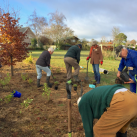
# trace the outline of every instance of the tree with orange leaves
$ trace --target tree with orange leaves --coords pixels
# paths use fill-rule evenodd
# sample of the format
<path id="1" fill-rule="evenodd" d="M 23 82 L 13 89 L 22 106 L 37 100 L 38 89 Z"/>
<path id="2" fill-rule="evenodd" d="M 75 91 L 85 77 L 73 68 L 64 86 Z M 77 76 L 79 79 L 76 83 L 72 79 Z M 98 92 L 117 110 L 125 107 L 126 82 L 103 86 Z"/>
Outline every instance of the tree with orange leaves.
<path id="1" fill-rule="evenodd" d="M 3 13 L 0 17 L 0 47 L 1 45 L 0 53 L 0 57 L 2 65 L 7 65 L 11 66 L 11 76 L 13 76 L 13 65 L 17 65 L 14 63 L 18 62 L 22 62 L 28 55 L 27 54 L 29 53 L 27 48 L 25 47 L 28 47 L 28 43 L 24 42 L 23 42 L 26 37 L 26 33 L 19 32 L 19 25 L 18 23 L 19 19 L 20 18 L 16 19 L 13 17 L 11 17 L 9 13 Z"/>

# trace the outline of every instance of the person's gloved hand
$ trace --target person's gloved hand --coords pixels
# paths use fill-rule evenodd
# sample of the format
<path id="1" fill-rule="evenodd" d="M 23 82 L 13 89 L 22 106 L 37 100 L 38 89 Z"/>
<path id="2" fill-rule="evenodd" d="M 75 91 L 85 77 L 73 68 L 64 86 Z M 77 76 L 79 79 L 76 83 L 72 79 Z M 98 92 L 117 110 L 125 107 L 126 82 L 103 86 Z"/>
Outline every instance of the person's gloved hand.
<path id="1" fill-rule="evenodd" d="M 103 61 L 100 62 L 102 66 L 103 62 Z"/>
<path id="2" fill-rule="evenodd" d="M 89 57 L 87 57 L 86 60 L 89 60 Z"/>
<path id="3" fill-rule="evenodd" d="M 125 84 L 128 83 L 134 83 L 134 81 L 133 80 L 129 78 L 129 82 L 124 82 Z"/>

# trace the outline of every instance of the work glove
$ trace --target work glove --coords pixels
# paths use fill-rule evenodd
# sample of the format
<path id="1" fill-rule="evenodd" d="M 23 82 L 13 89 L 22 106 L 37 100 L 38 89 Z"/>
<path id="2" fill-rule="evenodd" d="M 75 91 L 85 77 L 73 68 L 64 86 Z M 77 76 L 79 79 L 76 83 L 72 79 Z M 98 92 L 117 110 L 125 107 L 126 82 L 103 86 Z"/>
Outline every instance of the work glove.
<path id="1" fill-rule="evenodd" d="M 103 61 L 100 62 L 102 66 L 103 62 Z"/>
<path id="2" fill-rule="evenodd" d="M 89 60 L 89 57 L 87 57 L 86 60 Z"/>

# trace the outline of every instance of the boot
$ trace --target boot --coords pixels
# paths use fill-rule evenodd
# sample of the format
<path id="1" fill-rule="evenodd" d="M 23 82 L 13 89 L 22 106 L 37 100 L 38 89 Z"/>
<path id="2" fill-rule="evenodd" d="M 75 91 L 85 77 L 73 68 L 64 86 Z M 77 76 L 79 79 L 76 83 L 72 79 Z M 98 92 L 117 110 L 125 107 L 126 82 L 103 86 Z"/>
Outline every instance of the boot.
<path id="1" fill-rule="evenodd" d="M 118 132 L 116 133 L 116 137 L 127 137 L 127 131 L 124 133 Z"/>
<path id="2" fill-rule="evenodd" d="M 46 78 L 46 82 L 49 88 L 50 87 L 51 88 L 53 84 L 52 84 L 49 82 L 50 78 L 50 76 L 47 76 Z"/>
<path id="3" fill-rule="evenodd" d="M 75 75 L 74 78 L 74 82 L 80 82 L 82 80 L 79 80 L 78 75 Z"/>
<path id="4" fill-rule="evenodd" d="M 94 75 L 96 81 L 97 81 L 97 77 L 98 76 Z"/>
<path id="5" fill-rule="evenodd" d="M 40 85 L 40 79 L 37 79 L 37 87 L 40 87 L 44 85 Z"/>

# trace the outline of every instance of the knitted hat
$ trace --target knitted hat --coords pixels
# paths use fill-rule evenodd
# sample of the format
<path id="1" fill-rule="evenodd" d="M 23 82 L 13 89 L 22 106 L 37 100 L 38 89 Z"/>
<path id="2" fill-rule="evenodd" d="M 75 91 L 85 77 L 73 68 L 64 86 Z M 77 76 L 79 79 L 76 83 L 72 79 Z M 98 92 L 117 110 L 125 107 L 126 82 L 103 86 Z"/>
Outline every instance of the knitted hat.
<path id="1" fill-rule="evenodd" d="M 80 44 L 77 45 L 82 49 L 82 45 Z"/>
<path id="2" fill-rule="evenodd" d="M 79 99 L 77 101 L 77 105 L 78 105 L 81 99 L 81 97 L 79 97 Z"/>

